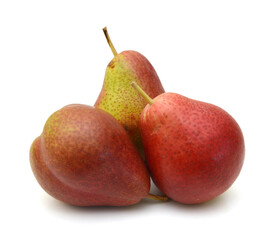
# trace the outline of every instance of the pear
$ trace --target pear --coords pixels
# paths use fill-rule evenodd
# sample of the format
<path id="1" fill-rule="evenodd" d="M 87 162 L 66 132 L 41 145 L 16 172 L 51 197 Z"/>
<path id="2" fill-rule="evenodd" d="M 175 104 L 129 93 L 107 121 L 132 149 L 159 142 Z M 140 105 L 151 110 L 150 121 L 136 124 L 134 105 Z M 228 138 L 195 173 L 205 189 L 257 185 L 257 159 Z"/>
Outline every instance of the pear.
<path id="1" fill-rule="evenodd" d="M 106 69 L 105 76 L 102 88 L 94 106 L 109 113 L 117 119 L 123 126 L 126 129 L 132 140 L 142 154 L 143 150 L 140 131 L 140 116 L 142 111 L 146 104 L 145 100 L 134 91 L 130 85 L 132 81 L 137 82 L 151 97 L 155 97 L 165 91 L 155 70 L 149 61 L 141 54 L 135 51 L 124 51 L 119 54 L 116 51 L 110 38 L 106 26 L 103 30 L 108 43 L 113 53 L 114 57 L 108 65 Z"/>
<path id="2" fill-rule="evenodd" d="M 34 174 L 41 187 L 54 198 L 69 204 L 80 206 L 123 206 L 135 204 L 145 197 L 160 200 L 166 200 L 166 198 L 149 194 L 150 184 L 150 176 L 136 148 L 133 144 L 130 138 L 120 123 L 108 113 L 90 106 L 78 104 L 73 104 L 64 107 L 51 115 L 46 122 L 42 134 L 37 138 L 33 142 L 30 149 L 30 163 Z"/>
<path id="3" fill-rule="evenodd" d="M 226 191 L 231 186 L 238 176 L 241 170 L 244 161 L 245 149 L 243 134 L 237 122 L 225 111 L 219 107 L 211 104 L 191 99 L 175 93 L 164 93 L 152 99 L 135 83 L 132 84 L 149 104 L 145 107 L 141 115 L 141 131 L 147 164 L 154 182 L 158 188 L 170 198 L 181 203 L 188 204 L 193 204 L 205 202 L 214 198 Z"/>

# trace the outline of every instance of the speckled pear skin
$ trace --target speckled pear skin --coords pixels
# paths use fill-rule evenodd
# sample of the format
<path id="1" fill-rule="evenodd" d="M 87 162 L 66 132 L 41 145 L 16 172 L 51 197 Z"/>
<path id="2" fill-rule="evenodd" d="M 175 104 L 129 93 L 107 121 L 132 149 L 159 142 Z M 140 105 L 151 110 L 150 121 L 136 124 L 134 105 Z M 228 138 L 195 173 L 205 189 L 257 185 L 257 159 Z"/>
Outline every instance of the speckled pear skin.
<path id="1" fill-rule="evenodd" d="M 153 105 L 147 105 L 143 111 L 141 117 L 141 130 L 147 163 L 153 180 L 157 187 L 169 197 L 174 200 L 186 204 L 193 204 L 205 202 L 214 198 L 226 191 L 233 183 L 238 176 L 243 165 L 245 149 L 243 134 L 237 122 L 226 112 L 222 109 L 214 105 L 190 99 L 178 94 L 170 93 L 165 93 L 155 98 Z"/>
<path id="2" fill-rule="evenodd" d="M 150 187 L 150 179 L 149 174 L 136 148 L 133 144 L 130 138 L 120 123 L 109 114 L 101 110 L 85 105 L 76 104 L 66 106 L 51 115 L 45 125 L 41 136 L 35 139 L 30 150 L 30 163 L 34 174 L 37 180 L 44 190 L 57 199 L 69 204 L 80 206 L 123 206 L 135 204 L 148 195 Z"/>
<path id="3" fill-rule="evenodd" d="M 140 115 L 146 104 L 145 100 L 131 87 L 131 82 L 134 81 L 137 83 L 153 98 L 164 92 L 164 90 L 159 78 L 155 70 L 149 61 L 141 54 L 135 51 L 124 51 L 117 55 L 116 55 L 108 65 L 106 70 L 105 77 L 102 89 L 95 104 L 96 107 L 106 111 L 116 118 L 124 127 L 139 150 L 142 151 L 142 144 L 140 130 Z"/>

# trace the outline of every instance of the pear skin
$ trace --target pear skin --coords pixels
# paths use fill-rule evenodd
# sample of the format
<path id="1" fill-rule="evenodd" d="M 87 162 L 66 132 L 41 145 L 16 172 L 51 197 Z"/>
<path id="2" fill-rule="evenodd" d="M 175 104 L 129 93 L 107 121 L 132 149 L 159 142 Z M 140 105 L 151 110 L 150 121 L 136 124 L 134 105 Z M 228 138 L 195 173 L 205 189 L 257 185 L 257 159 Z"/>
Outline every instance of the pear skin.
<path id="1" fill-rule="evenodd" d="M 130 86 L 131 82 L 134 81 L 138 83 L 151 97 L 155 97 L 164 92 L 164 90 L 159 78 L 155 70 L 149 61 L 141 54 L 135 51 L 124 51 L 118 54 L 114 48 L 106 29 L 103 30 L 106 31 L 106 37 L 114 55 L 114 57 L 108 65 L 106 69 L 104 82 L 101 91 L 95 104 L 95 107 L 99 108 L 109 113 L 119 121 L 127 131 L 137 148 L 142 152 L 142 144 L 140 130 L 140 115 L 146 104 L 145 100 Z"/>
<path id="2" fill-rule="evenodd" d="M 243 165 L 245 152 L 245 146 L 242 132 L 237 122 L 225 111 L 219 107 L 211 104 L 191 99 L 175 93 L 164 93 L 153 99 L 139 91 L 145 98 L 149 104 L 144 109 L 141 115 L 141 131 L 147 164 L 154 182 L 158 188 L 170 198 L 178 202 L 186 204 L 193 204 L 205 202 L 218 196 L 224 192 L 231 186 L 238 176 Z M 134 85 L 136 89 L 140 88 Z"/>
<path id="3" fill-rule="evenodd" d="M 52 114 L 47 121 L 44 127 L 42 134 L 34 140 L 30 150 L 30 163 L 34 174 L 37 180 L 44 190 L 55 198 L 69 204 L 80 206 L 123 206 L 135 204 L 143 198 L 148 197 L 150 186 L 150 177 L 145 165 L 127 133 L 120 123 L 109 114 L 100 109 L 96 109 L 90 106 L 77 104 L 73 104 L 65 107 Z"/>

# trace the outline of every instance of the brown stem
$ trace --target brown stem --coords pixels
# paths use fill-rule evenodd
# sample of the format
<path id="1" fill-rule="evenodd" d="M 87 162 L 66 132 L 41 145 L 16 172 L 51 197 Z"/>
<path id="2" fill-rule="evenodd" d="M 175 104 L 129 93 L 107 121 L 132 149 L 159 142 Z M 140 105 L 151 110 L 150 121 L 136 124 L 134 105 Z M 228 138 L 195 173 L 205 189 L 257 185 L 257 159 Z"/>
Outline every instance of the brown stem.
<path id="1" fill-rule="evenodd" d="M 109 46 L 110 46 L 111 49 L 114 56 L 116 56 L 118 54 L 111 40 L 107 30 L 107 27 L 104 27 L 103 30 L 104 33 Z"/>
<path id="2" fill-rule="evenodd" d="M 170 199 L 166 196 L 160 196 L 152 194 L 149 194 L 145 197 L 147 198 L 155 200 L 163 201 L 167 201 Z"/>
<path id="3" fill-rule="evenodd" d="M 143 98 L 151 105 L 154 103 L 153 99 L 150 98 L 139 85 L 135 82 L 131 82 L 131 84 L 136 90 L 137 91 L 138 91 Z"/>

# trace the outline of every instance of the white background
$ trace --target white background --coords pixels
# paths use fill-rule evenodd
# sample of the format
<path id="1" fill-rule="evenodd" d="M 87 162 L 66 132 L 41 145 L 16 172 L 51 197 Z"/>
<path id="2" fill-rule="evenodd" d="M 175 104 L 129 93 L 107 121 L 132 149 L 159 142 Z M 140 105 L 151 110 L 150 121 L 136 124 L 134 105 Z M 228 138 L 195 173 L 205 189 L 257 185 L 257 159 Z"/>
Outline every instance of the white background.
<path id="1" fill-rule="evenodd" d="M 1 239 L 183 239 L 246 239 L 252 237 L 256 239 L 273 239 L 272 226 L 273 141 L 272 92 L 273 68 L 273 1 L 252 1 L 233 0 L 225 1 L 170 1 L 57 1 L 23 1 L 1 0 L 0 5 L 0 88 L 1 116 L 0 120 L 1 160 L 0 171 L 1 197 L 0 212 L 2 221 L 0 235 Z M 213 103 L 227 110 L 239 123 L 244 133 L 246 145 L 246 154 L 245 163 L 238 179 L 228 191 L 214 200 L 201 205 L 189 206 L 173 202 L 163 203 L 145 200 L 135 206 L 119 208 L 112 207 L 82 208 L 69 206 L 52 198 L 41 189 L 31 171 L 29 163 L 29 148 L 33 140 L 41 133 L 44 123 L 51 113 L 70 103 L 80 103 L 93 105 L 101 89 L 107 64 L 113 57 L 102 32 L 104 26 L 108 27 L 109 33 L 118 52 L 130 49 L 139 51 L 147 57 L 156 69 L 166 91 L 176 92 L 192 98 Z"/>

